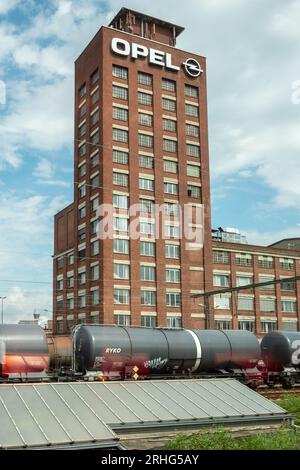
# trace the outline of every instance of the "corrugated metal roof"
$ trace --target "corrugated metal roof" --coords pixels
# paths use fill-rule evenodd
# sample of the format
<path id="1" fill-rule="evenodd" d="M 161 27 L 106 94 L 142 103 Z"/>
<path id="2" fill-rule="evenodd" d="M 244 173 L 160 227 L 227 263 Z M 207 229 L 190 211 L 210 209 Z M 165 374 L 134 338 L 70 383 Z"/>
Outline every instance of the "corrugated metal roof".
<path id="1" fill-rule="evenodd" d="M 289 417 L 288 413 L 270 401 L 235 380 L 229 379 L 212 379 L 198 380 L 189 379 L 185 380 L 166 380 L 135 382 L 90 382 L 14 385 L 0 385 L 0 447 L 7 448 L 57 446 L 117 446 L 117 438 L 113 431 L 124 430 L 143 429 L 198 426 L 216 423 L 258 423 L 262 421 L 283 421 Z"/>
<path id="2" fill-rule="evenodd" d="M 116 447 L 118 439 L 114 433 L 102 420 L 97 411 L 91 408 L 89 404 L 81 398 L 71 384 L 60 385 L 56 384 L 30 384 L 26 385 L 0 385 L 0 448 L 18 448 L 69 447 Z"/>

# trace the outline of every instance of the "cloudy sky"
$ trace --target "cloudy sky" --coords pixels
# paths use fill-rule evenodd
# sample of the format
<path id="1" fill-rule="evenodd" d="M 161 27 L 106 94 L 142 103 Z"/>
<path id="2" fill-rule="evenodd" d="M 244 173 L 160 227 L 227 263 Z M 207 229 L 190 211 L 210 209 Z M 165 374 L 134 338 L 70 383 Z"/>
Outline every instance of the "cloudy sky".
<path id="1" fill-rule="evenodd" d="M 0 296 L 7 296 L 4 309 L 6 320 L 30 318 L 35 308 L 44 317 L 51 316 L 52 301 L 51 297 L 53 238 L 53 215 L 72 200 L 73 94 L 73 62 L 102 24 L 107 24 L 123 5 L 184 26 L 186 30 L 179 39 L 177 46 L 206 56 L 208 61 L 209 111 L 213 226 L 236 226 L 248 235 L 249 242 L 267 244 L 284 237 L 300 235 L 300 4 L 300 0 L 190 0 L 184 2 L 177 0 L 93 0 L 0 0 Z"/>

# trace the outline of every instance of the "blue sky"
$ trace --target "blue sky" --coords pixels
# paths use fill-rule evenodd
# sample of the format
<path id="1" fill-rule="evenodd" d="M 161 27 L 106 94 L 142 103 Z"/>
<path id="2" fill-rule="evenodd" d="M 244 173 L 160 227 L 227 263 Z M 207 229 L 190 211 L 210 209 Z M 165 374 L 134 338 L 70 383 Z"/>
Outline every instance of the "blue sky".
<path id="1" fill-rule="evenodd" d="M 30 318 L 34 309 L 49 317 L 52 306 L 51 294 L 53 239 L 53 215 L 73 199 L 73 62 L 102 24 L 106 24 L 123 5 L 185 26 L 186 30 L 179 39 L 177 46 L 206 56 L 208 61 L 208 90 L 213 226 L 236 226 L 247 234 L 249 242 L 267 244 L 284 237 L 300 236 L 300 157 L 300 105 L 292 100 L 293 86 L 300 89 L 300 0 L 238 0 L 189 0 L 185 2 L 170 0 L 129 0 L 125 3 L 118 0 L 0 0 L 0 79 L 6 88 L 6 103 L 0 92 L 0 295 L 6 295 L 5 308 L 6 319 Z"/>

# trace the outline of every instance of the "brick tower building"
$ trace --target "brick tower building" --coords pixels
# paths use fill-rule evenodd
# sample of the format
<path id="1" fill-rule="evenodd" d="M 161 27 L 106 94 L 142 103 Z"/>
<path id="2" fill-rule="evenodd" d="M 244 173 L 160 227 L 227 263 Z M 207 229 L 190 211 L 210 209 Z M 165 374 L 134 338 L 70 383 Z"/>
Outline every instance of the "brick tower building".
<path id="1" fill-rule="evenodd" d="M 126 325 L 184 327 L 204 328 L 203 306 L 191 299 L 190 295 L 212 287 L 212 262 L 207 114 L 206 58 L 176 48 L 176 38 L 183 31 L 181 27 L 122 7 L 109 26 L 103 26 L 75 62 L 75 139 L 74 168 L 74 202 L 55 216 L 54 285 L 54 332 L 64 333 L 77 323 L 114 323 Z M 184 234 L 180 237 L 179 211 L 184 207 L 196 209 L 203 204 L 204 210 L 204 247 L 193 251 Z M 113 218 L 113 236 L 100 240 L 97 231 L 99 205 L 111 204 L 115 211 Z M 161 228 L 165 236 L 154 237 L 153 203 L 162 205 L 169 221 Z M 127 227 L 135 218 L 129 210 L 134 204 L 141 208 L 138 216 L 140 237 L 134 240 Z"/>

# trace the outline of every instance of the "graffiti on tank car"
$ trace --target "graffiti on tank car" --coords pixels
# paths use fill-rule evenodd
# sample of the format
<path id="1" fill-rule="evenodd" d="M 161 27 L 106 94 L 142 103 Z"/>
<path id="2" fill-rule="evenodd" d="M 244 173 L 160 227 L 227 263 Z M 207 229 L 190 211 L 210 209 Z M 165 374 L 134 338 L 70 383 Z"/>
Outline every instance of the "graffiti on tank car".
<path id="1" fill-rule="evenodd" d="M 295 365 L 299 365 L 300 363 L 300 340 L 295 340 L 294 342 L 293 340 L 292 346 L 293 352 L 291 362 Z"/>
<path id="2" fill-rule="evenodd" d="M 152 369 L 160 369 L 164 367 L 167 364 L 168 360 L 167 358 L 163 359 L 160 356 L 159 358 L 155 358 L 144 362 L 144 367 Z"/>
<path id="3" fill-rule="evenodd" d="M 122 350 L 121 348 L 114 348 L 108 347 L 110 348 L 106 348 L 105 353 L 112 354 L 120 354 Z"/>
<path id="4" fill-rule="evenodd" d="M 103 361 L 103 357 L 99 356 L 96 356 L 95 358 L 93 367 L 94 369 L 100 367 Z"/>

